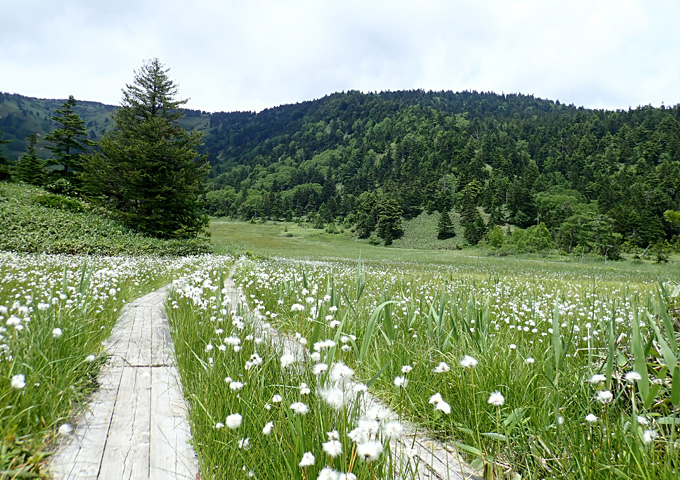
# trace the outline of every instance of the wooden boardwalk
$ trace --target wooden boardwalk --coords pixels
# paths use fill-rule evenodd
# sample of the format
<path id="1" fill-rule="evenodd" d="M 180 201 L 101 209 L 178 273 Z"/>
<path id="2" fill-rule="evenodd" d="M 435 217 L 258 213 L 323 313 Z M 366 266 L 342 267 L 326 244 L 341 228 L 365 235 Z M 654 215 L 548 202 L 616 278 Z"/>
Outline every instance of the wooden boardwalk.
<path id="1" fill-rule="evenodd" d="M 163 304 L 170 287 L 165 287 L 134 301 L 125 308 L 109 339 L 107 353 L 112 356 L 99 377 L 100 388 L 94 395 L 86 411 L 75 423 L 72 434 L 60 446 L 50 463 L 50 472 L 55 480 L 72 479 L 128 480 L 136 479 L 181 479 L 196 480 L 198 476 L 198 463 L 190 442 L 190 430 L 186 410 L 173 357 L 173 346 L 167 321 L 163 313 Z"/>

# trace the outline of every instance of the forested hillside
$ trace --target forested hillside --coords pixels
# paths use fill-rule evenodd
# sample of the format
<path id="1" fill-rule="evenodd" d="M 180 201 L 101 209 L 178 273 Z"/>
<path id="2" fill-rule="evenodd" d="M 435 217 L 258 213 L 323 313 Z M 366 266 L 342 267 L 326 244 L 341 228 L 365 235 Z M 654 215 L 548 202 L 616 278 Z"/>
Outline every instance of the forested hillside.
<path id="1" fill-rule="evenodd" d="M 356 225 L 361 236 L 367 236 L 383 222 L 397 210 L 407 219 L 424 211 L 459 212 L 470 244 L 478 242 L 493 225 L 511 224 L 524 228 L 543 223 L 558 246 L 570 251 L 577 246 L 603 251 L 624 242 L 642 247 L 670 238 L 679 231 L 663 218 L 664 211 L 680 206 L 680 108 L 644 107 L 618 112 L 589 110 L 523 95 L 410 91 L 369 94 L 354 92 L 330 95 L 320 100 L 266 110 L 257 114 L 213 114 L 206 144 L 213 165 L 208 207 L 212 213 L 252 217 L 283 218 L 303 215 L 320 216 L 321 223 L 342 219 Z"/>
<path id="2" fill-rule="evenodd" d="M 389 243 L 401 234 L 401 218 L 410 219 L 424 211 L 440 213 L 439 230 L 440 239 L 453 234 L 451 214 L 455 214 L 465 228 L 465 240 L 472 245 L 485 238 L 499 249 L 506 241 L 535 250 L 550 244 L 567 251 L 584 250 L 615 257 L 621 246 L 635 249 L 673 240 L 680 230 L 663 216 L 666 210 L 680 210 L 680 107 L 641 107 L 624 111 L 589 110 L 523 95 L 501 95 L 492 93 L 403 91 L 364 94 L 359 92 L 336 93 L 317 100 L 268 109 L 261 112 L 207 113 L 189 111 L 183 122 L 205 132 L 203 149 L 208 152 L 212 169 L 205 201 L 209 214 L 245 218 L 291 219 L 303 216 L 320 227 L 333 222 L 353 226 L 362 239 L 374 235 Z M 0 117 L 0 131 L 11 132 L 6 113 Z M 508 237 L 509 225 L 523 229 Z"/>

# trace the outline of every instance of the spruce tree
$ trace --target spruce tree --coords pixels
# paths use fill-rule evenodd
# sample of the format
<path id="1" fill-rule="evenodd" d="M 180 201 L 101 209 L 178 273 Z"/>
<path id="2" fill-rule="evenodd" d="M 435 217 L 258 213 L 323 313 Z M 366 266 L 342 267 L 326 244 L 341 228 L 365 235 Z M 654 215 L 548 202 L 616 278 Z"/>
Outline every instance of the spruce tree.
<path id="1" fill-rule="evenodd" d="M 16 180 L 26 183 L 38 186 L 44 185 L 46 179 L 45 162 L 37 156 L 35 146 L 37 142 L 37 138 L 34 133 L 27 138 L 29 145 L 26 153 L 20 157 L 16 165 L 15 176 Z"/>
<path id="2" fill-rule="evenodd" d="M 80 117 L 73 109 L 76 106 L 77 102 L 73 96 L 69 96 L 69 99 L 63 104 L 61 109 L 57 109 L 55 115 L 51 116 L 53 120 L 61 126 L 45 136 L 45 140 L 54 143 L 45 147 L 54 153 L 54 159 L 48 161 L 48 165 L 62 165 L 61 173 L 64 178 L 82 170 L 83 155 L 94 143 L 86 138 L 87 133 L 84 122 Z"/>
<path id="3" fill-rule="evenodd" d="M 382 200 L 378 207 L 377 236 L 384 240 L 384 245 L 391 245 L 394 240 L 399 238 L 404 234 L 401 218 L 403 214 L 403 210 L 397 201 L 391 197 L 387 197 Z"/>
<path id="4" fill-rule="evenodd" d="M 7 180 L 11 178 L 11 165 L 9 161 L 0 148 L 0 181 Z M 0 131 L 0 145 L 4 144 L 9 143 L 9 140 L 5 140 L 1 138 L 4 132 Z"/>
<path id="5" fill-rule="evenodd" d="M 99 143 L 100 152 L 90 158 L 84 178 L 91 193 L 103 196 L 109 206 L 128 226 L 142 233 L 162 238 L 191 238 L 203 233 L 208 222 L 199 202 L 199 197 L 203 192 L 203 183 L 209 171 L 205 156 L 199 155 L 197 149 L 201 142 L 201 133 L 195 132 L 189 133 L 177 123 L 183 115 L 181 107 L 187 100 L 176 100 L 178 87 L 167 75 L 168 70 L 157 58 L 145 63 L 135 74 L 133 83 L 126 86 L 120 108 L 113 115 L 115 128 L 104 135 Z"/>

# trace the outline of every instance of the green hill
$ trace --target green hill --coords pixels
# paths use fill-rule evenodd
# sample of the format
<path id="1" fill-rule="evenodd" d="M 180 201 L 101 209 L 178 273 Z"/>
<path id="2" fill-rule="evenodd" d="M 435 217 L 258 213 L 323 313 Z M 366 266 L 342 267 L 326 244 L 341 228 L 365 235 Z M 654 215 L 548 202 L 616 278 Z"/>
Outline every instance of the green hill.
<path id="1" fill-rule="evenodd" d="M 34 253 L 57 253 L 103 255 L 184 255 L 205 253 L 211 250 L 210 243 L 203 239 L 184 241 L 155 239 L 139 235 L 104 216 L 91 211 L 87 203 L 79 200 L 49 193 L 44 190 L 29 186 L 0 182 L 0 216 L 3 220 L 3 225 L 0 231 L 0 250 Z"/>

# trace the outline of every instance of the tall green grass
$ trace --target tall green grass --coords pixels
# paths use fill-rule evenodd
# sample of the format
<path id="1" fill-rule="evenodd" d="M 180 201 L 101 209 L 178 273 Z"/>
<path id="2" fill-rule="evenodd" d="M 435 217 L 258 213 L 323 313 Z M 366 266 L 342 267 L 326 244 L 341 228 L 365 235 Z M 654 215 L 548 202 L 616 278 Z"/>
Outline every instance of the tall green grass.
<path id="1" fill-rule="evenodd" d="M 230 302 L 222 280 L 229 266 L 196 275 L 177 288 L 169 302 L 168 309 L 182 381 L 189 404 L 193 441 L 200 458 L 202 475 L 206 478 L 316 479 L 389 478 L 411 478 L 411 471 L 401 466 L 394 457 L 386 437 L 395 434 L 395 423 L 374 419 L 381 411 L 373 411 L 372 419 L 364 416 L 360 409 L 364 386 L 337 380 L 344 367 L 335 361 L 335 349 L 305 350 L 301 348 L 288 359 L 286 351 L 271 335 L 266 325 L 272 316 L 259 302 L 253 302 L 249 312 Z M 237 413 L 242 421 L 232 423 Z M 352 370 L 344 370 L 348 381 Z M 303 405 L 306 413 L 295 412 Z"/>
<path id="2" fill-rule="evenodd" d="M 678 402 L 680 395 L 678 336 L 678 284 L 633 281 L 625 271 L 579 275 L 566 269 L 524 268 L 515 272 L 450 268 L 425 268 L 416 265 L 380 264 L 358 267 L 340 262 L 317 263 L 286 261 L 264 261 L 245 265 L 238 277 L 248 299 L 275 314 L 275 324 L 312 342 L 318 339 L 341 339 L 337 357 L 355 368 L 364 381 L 375 378 L 375 388 L 394 408 L 456 444 L 472 464 L 491 478 L 676 478 L 678 466 Z M 450 408 L 444 415 L 438 408 L 437 393 Z M 337 311 L 331 312 L 323 297 L 332 298 Z M 293 304 L 305 305 L 303 313 L 290 311 Z M 396 377 L 405 377 L 409 382 L 404 389 Z M 467 355 L 477 362 L 462 361 Z"/>

